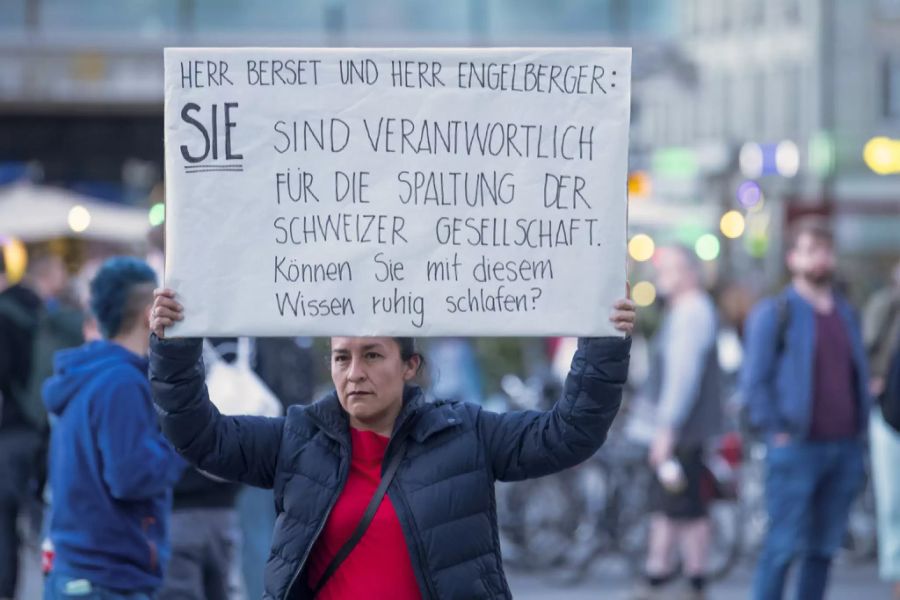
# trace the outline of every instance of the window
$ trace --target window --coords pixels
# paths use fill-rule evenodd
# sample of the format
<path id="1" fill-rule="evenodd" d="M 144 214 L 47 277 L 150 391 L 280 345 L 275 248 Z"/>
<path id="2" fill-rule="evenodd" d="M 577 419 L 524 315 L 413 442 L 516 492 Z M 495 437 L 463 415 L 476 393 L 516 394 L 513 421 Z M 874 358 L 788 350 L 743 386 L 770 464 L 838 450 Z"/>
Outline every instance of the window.
<path id="1" fill-rule="evenodd" d="M 803 137 L 802 128 L 802 114 L 804 111 L 804 99 L 802 93 L 803 86 L 801 81 L 802 73 L 800 65 L 792 65 L 787 68 L 784 84 L 784 107 L 786 118 L 785 126 L 787 136 L 793 139 L 799 139 Z"/>
<path id="2" fill-rule="evenodd" d="M 768 91 L 769 84 L 766 80 L 765 70 L 761 69 L 754 74 L 750 100 L 753 108 L 752 121 L 752 135 L 758 138 L 766 134 L 767 104 L 769 100 Z"/>
<path id="3" fill-rule="evenodd" d="M 0 27 L 0 31 L 24 31 L 26 23 L 26 0 L 0 0 Z"/>
<path id="4" fill-rule="evenodd" d="M 878 0 L 877 5 L 879 17 L 894 19 L 900 18 L 900 0 Z"/>
<path id="5" fill-rule="evenodd" d="M 709 18 L 710 14 L 709 7 L 709 0 L 694 0 L 694 34 L 701 35 L 708 33 L 709 29 Z"/>
<path id="6" fill-rule="evenodd" d="M 778 19 L 781 25 L 792 27 L 799 25 L 801 21 L 801 0 L 779 0 L 775 6 L 779 10 Z"/>
<path id="7" fill-rule="evenodd" d="M 886 57 L 884 61 L 883 71 L 884 75 L 883 84 L 883 117 L 890 119 L 900 119 L 900 54 L 894 54 Z"/>
<path id="8" fill-rule="evenodd" d="M 691 36 L 697 32 L 698 15 L 697 14 L 697 0 L 686 0 L 683 5 L 682 20 L 682 30 L 685 36 Z"/>
<path id="9" fill-rule="evenodd" d="M 748 15 L 748 23 L 750 28 L 753 29 L 761 28 L 765 26 L 766 18 L 766 3 L 762 0 L 749 0 L 745 5 Z"/>
<path id="10" fill-rule="evenodd" d="M 299 2 L 288 0 L 271 0 L 263 6 L 237 0 L 191 0 L 190 5 L 193 18 L 193 27 L 197 32 L 241 31 L 257 32 L 262 31 L 325 31 L 328 25 L 343 27 L 347 3 L 343 2 L 326 3 L 322 1 Z"/>
<path id="11" fill-rule="evenodd" d="M 703 82 L 703 97 L 700 109 L 697 114 L 700 137 L 717 137 L 723 135 L 722 91 L 723 79 L 720 72 L 711 72 Z"/>
<path id="12" fill-rule="evenodd" d="M 733 135 L 732 118 L 732 106 L 735 101 L 735 92 L 733 86 L 732 80 L 727 71 L 723 71 L 720 78 L 719 89 L 718 104 L 716 108 L 719 123 L 718 130 L 720 137 L 729 138 Z"/>
<path id="13" fill-rule="evenodd" d="M 39 28 L 45 31 L 131 33 L 152 36 L 161 34 L 173 29 L 177 26 L 179 15 L 179 5 L 177 0 L 137 0 L 130 2 L 118 2 L 113 8 L 108 0 L 82 0 L 75 2 L 68 0 L 40 0 L 37 4 Z"/>

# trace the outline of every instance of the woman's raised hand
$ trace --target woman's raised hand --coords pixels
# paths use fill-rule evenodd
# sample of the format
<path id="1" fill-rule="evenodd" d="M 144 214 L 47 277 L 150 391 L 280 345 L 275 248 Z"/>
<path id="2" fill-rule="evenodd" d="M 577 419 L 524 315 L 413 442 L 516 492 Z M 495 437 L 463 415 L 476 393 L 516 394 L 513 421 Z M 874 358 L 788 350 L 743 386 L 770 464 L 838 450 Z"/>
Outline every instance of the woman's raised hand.
<path id="1" fill-rule="evenodd" d="M 618 300 L 615 304 L 612 312 L 610 316 L 610 320 L 614 325 L 617 330 L 629 335 L 633 332 L 636 318 L 636 306 L 630 298 L 631 294 L 630 288 L 630 284 L 627 285 L 627 298 Z"/>
<path id="2" fill-rule="evenodd" d="M 175 291 L 167 288 L 154 289 L 154 300 L 151 311 L 150 318 L 150 328 L 161 340 L 164 336 L 164 332 L 165 328 L 172 326 L 175 322 L 183 320 L 183 306 L 175 300 Z"/>

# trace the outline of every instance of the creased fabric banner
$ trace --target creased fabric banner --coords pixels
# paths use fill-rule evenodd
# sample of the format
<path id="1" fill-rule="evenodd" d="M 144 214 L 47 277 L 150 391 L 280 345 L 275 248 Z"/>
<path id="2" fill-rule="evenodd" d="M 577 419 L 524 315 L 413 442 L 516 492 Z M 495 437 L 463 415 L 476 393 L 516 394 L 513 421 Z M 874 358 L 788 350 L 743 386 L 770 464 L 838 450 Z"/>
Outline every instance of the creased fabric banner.
<path id="1" fill-rule="evenodd" d="M 185 320 L 167 333 L 172 336 L 250 335 L 255 336 L 337 335 L 468 336 L 617 335 L 608 320 L 613 301 L 625 295 L 627 207 L 626 197 L 631 51 L 625 48 L 465 49 L 178 48 L 165 50 L 166 234 L 166 285 L 176 290 L 185 308 Z"/>

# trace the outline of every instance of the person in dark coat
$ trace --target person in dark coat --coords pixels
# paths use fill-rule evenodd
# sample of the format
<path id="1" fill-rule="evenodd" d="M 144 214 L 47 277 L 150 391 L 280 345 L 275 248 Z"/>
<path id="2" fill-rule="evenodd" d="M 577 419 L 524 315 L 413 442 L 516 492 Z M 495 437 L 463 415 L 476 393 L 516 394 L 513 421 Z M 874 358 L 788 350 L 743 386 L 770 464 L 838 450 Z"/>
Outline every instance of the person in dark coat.
<path id="1" fill-rule="evenodd" d="M 41 494 L 46 476 L 45 469 L 49 427 L 40 392 L 44 379 L 52 374 L 52 357 L 55 350 L 79 345 L 81 341 L 81 314 L 59 301 L 69 282 L 64 259 L 43 245 L 29 247 L 29 264 L 23 280 L 8 287 L 0 286 L 0 599 L 14 598 L 20 567 L 19 556 L 25 541 L 19 530 L 20 517 L 24 514 L 31 516 L 32 528 L 27 537 L 35 536 L 40 528 L 43 509 Z"/>
<path id="2" fill-rule="evenodd" d="M 178 451 L 199 468 L 219 477 L 274 489 L 277 519 L 266 575 L 265 599 L 338 598 L 466 600 L 511 598 L 501 559 L 493 482 L 526 479 L 550 474 L 583 462 L 601 446 L 620 405 L 622 388 L 627 376 L 630 338 L 581 338 L 562 397 L 551 410 L 497 414 L 463 402 L 426 402 L 423 391 L 411 383 L 422 363 L 411 338 L 371 337 L 335 337 L 331 339 L 331 374 L 336 389 L 313 405 L 292 407 L 284 418 L 222 416 L 210 401 L 205 385 L 200 339 L 164 339 L 164 330 L 184 316 L 173 290 L 157 290 L 152 317 L 150 381 L 165 433 Z M 337 570 L 330 566 L 357 528 L 383 477 L 390 484 L 367 529 Z M 617 302 L 610 317 L 619 332 L 631 333 L 636 311 L 630 299 Z"/>

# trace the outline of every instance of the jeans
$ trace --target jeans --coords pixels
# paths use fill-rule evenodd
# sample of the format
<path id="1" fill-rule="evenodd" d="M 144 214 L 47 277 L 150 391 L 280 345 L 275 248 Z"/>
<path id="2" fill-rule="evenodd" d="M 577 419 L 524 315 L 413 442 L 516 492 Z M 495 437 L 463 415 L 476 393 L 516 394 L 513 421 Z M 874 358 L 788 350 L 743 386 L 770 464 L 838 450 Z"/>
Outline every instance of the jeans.
<path id="1" fill-rule="evenodd" d="M 879 572 L 882 580 L 894 582 L 900 581 L 900 465 L 900 433 L 894 430 L 885 422 L 880 409 L 872 410 L 870 422 L 870 436 L 872 473 L 876 502 L 878 529 Z"/>
<path id="2" fill-rule="evenodd" d="M 158 600 L 242 600 L 245 596 L 241 571 L 241 534 L 236 509 L 214 509 L 194 508 L 174 511 L 171 516 L 172 556 L 167 569 L 163 587 L 158 595 Z"/>
<path id="3" fill-rule="evenodd" d="M 46 579 L 44 589 L 44 600 L 151 600 L 152 596 L 148 592 L 130 591 L 116 591 L 96 586 L 85 579 L 52 572 Z"/>
<path id="4" fill-rule="evenodd" d="M 34 502 L 35 493 L 33 487 L 35 475 L 35 465 L 41 445 L 41 437 L 38 433 L 24 429 L 10 430 L 0 430 L 0 598 L 12 598 L 15 592 L 19 567 L 18 557 L 22 541 L 19 534 L 19 517 L 26 512 L 30 502 Z"/>
<path id="5" fill-rule="evenodd" d="M 264 591 L 264 575 L 267 559 L 270 552 L 275 521 L 275 510 L 272 490 L 262 489 L 248 486 L 243 489 L 238 498 L 238 508 L 243 536 L 243 571 L 248 598 L 261 598 Z"/>
<path id="6" fill-rule="evenodd" d="M 800 600 L 816 600 L 824 597 L 831 560 L 842 544 L 851 507 L 864 482 L 863 448 L 860 441 L 854 439 L 828 442 L 793 441 L 784 446 L 769 446 L 767 456 L 766 501 L 769 518 L 769 527 L 755 575 L 753 598 L 757 600 L 781 600 L 788 571 L 795 558 L 800 558 L 800 571 L 797 580 L 796 598 Z"/>

